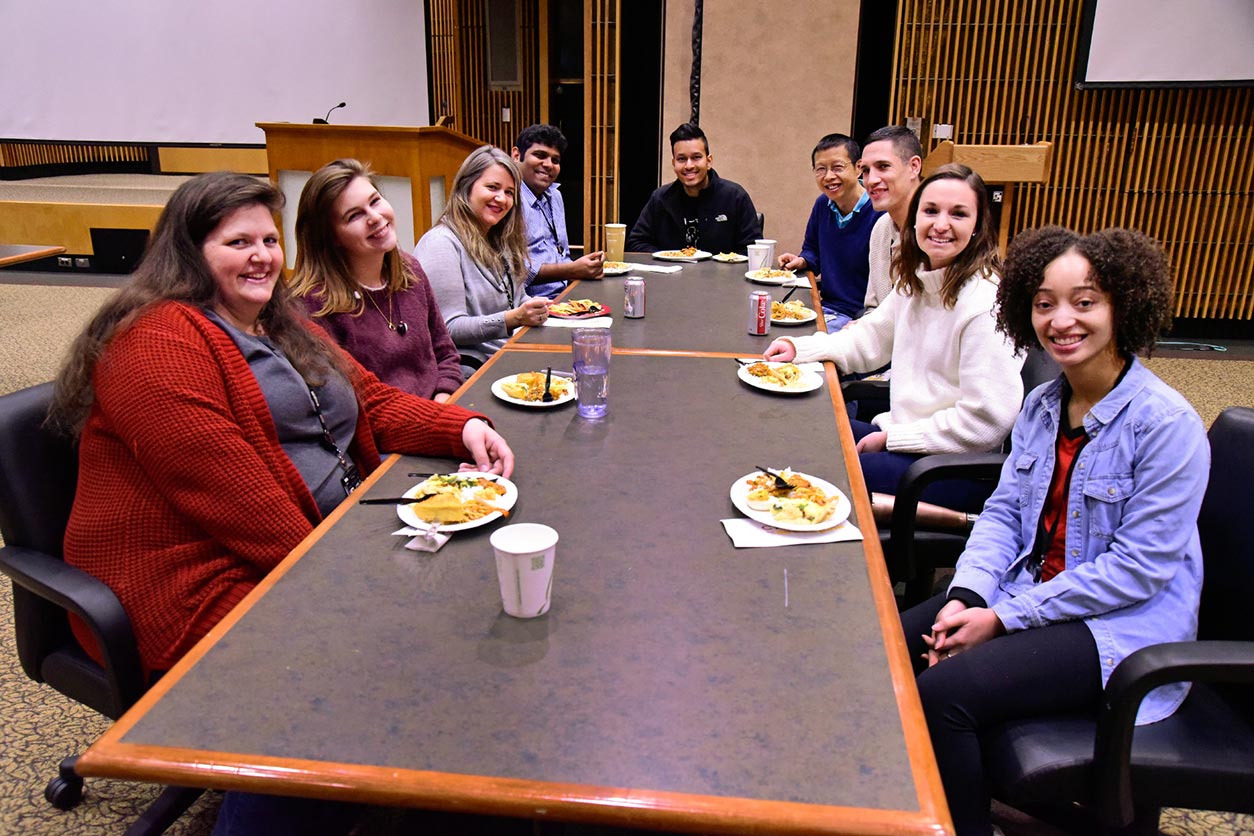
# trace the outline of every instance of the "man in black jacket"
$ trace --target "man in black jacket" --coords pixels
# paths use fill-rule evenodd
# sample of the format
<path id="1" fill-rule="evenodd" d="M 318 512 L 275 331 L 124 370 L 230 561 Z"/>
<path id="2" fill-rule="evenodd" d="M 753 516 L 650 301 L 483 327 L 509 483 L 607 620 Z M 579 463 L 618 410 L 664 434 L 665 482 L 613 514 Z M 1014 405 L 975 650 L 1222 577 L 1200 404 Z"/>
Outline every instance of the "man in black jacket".
<path id="1" fill-rule="evenodd" d="M 671 133 L 672 164 L 678 180 L 653 192 L 627 238 L 626 249 L 637 253 L 693 247 L 713 253 L 728 252 L 745 253 L 747 246 L 763 235 L 752 200 L 739 184 L 719 177 L 711 167 L 713 162 L 705 134 L 698 126 L 686 122 Z"/>

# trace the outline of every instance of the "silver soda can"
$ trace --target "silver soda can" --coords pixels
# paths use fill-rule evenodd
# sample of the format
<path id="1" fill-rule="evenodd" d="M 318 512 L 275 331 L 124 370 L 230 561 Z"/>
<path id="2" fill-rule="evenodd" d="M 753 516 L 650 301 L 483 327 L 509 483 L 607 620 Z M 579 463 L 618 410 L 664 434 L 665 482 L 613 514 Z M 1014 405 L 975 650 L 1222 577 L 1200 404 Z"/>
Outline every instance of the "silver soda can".
<path id="1" fill-rule="evenodd" d="M 628 318 L 644 318 L 646 307 L 646 294 L 645 281 L 642 277 L 631 276 L 624 281 L 624 315 Z"/>
<path id="2" fill-rule="evenodd" d="M 751 293 L 749 301 L 748 334 L 753 335 L 765 335 L 769 332 L 771 304 L 771 298 L 769 292 L 758 290 Z"/>

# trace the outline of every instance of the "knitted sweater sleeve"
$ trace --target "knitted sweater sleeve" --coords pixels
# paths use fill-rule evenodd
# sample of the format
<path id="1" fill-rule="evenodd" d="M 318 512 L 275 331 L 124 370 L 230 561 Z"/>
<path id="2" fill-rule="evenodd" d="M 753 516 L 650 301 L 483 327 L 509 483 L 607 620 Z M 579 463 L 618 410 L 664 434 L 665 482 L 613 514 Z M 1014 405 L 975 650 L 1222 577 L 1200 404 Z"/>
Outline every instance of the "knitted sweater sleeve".
<path id="1" fill-rule="evenodd" d="M 845 328 L 833 334 L 820 333 L 791 339 L 797 352 L 795 362 L 809 362 L 817 360 L 830 360 L 835 362 L 839 370 L 845 372 L 869 372 L 891 362 L 897 309 L 902 297 L 894 293 L 879 307 L 851 323 Z"/>
<path id="2" fill-rule="evenodd" d="M 354 386 L 377 447 L 382 451 L 465 459 L 470 455 L 462 440 L 462 429 L 468 420 L 479 418 L 491 424 L 487 417 L 451 403 L 437 403 L 402 391 L 384 383 L 353 360 L 354 367 Z"/>
<path id="3" fill-rule="evenodd" d="M 254 403 L 229 382 L 231 371 L 222 367 L 188 316 L 177 314 L 144 317 L 116 338 L 97 363 L 94 375 L 95 404 L 93 417 L 118 443 L 100 446 L 102 457 L 114 460 L 90 462 L 108 480 L 117 474 L 135 473 L 128 483 L 147 484 L 153 492 L 151 508 L 135 507 L 129 525 L 143 527 L 150 512 L 153 521 L 165 519 L 163 507 L 171 507 L 187 525 L 265 572 L 277 564 L 318 517 L 312 498 L 279 447 L 267 405 L 257 388 Z M 249 437 L 269 437 L 275 442 L 271 451 L 254 445 Z M 85 462 L 83 476 L 92 479 Z"/>

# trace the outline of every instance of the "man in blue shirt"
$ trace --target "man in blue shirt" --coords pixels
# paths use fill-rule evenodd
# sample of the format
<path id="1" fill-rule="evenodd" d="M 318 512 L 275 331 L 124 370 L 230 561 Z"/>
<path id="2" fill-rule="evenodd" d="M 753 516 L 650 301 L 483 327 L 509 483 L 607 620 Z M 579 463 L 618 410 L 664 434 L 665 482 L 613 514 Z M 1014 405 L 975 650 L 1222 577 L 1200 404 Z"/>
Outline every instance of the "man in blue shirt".
<path id="1" fill-rule="evenodd" d="M 520 133 L 510 155 L 519 163 L 526 188 L 518 189 L 518 197 L 526 224 L 530 265 L 527 293 L 534 296 L 556 297 L 570 280 L 601 278 L 604 252 L 589 253 L 577 259 L 572 259 L 567 231 L 563 199 L 556 181 L 561 169 L 561 157 L 567 146 L 567 140 L 558 128 L 551 125 L 530 125 Z"/>
<path id="2" fill-rule="evenodd" d="M 860 149 L 856 141 L 846 135 L 836 133 L 823 136 L 812 152 L 812 165 L 816 183 L 821 193 L 815 202 L 808 222 L 800 254 L 783 253 L 778 260 L 781 267 L 792 270 L 809 270 L 820 277 L 820 293 L 828 333 L 835 332 L 862 313 L 868 278 L 868 257 L 871 232 L 881 213 L 874 209 L 866 192 L 859 182 L 856 164 L 860 157 Z"/>

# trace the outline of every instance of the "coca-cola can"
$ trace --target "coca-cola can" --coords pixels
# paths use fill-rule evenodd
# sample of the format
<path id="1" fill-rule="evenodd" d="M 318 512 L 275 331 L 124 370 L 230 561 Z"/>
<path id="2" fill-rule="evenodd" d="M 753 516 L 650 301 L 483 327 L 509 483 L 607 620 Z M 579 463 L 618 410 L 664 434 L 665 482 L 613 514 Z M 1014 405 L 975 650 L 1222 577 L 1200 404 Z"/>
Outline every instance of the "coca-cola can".
<path id="1" fill-rule="evenodd" d="M 756 290 L 751 293 L 749 301 L 748 334 L 753 335 L 765 335 L 769 332 L 771 304 L 771 296 L 767 291 Z"/>
<path id="2" fill-rule="evenodd" d="M 624 316 L 628 318 L 645 318 L 645 308 L 646 292 L 644 278 L 632 276 L 625 279 L 624 286 L 625 297 L 624 302 Z"/>

